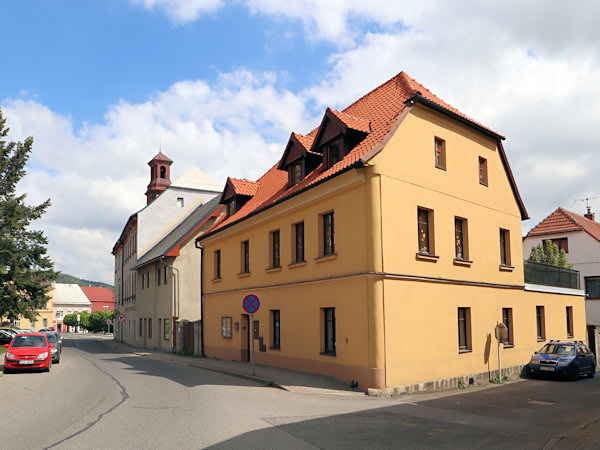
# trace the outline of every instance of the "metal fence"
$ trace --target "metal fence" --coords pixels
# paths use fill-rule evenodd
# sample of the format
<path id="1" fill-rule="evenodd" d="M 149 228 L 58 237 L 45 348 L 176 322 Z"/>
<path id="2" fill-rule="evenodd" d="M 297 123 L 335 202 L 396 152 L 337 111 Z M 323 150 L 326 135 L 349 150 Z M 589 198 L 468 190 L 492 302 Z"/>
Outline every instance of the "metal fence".
<path id="1" fill-rule="evenodd" d="M 579 271 L 550 265 L 532 261 L 524 261 L 524 275 L 525 283 L 561 287 L 575 289 L 579 289 Z"/>

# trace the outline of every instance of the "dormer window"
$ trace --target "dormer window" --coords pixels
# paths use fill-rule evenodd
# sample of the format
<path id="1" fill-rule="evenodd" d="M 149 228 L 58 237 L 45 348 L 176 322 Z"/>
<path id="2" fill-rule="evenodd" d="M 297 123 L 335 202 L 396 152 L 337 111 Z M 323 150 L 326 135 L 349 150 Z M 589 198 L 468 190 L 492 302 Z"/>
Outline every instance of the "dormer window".
<path id="1" fill-rule="evenodd" d="M 160 178 L 166 178 L 166 170 L 165 166 L 161 166 L 160 169 Z"/>
<path id="2" fill-rule="evenodd" d="M 228 200 L 226 204 L 227 210 L 227 216 L 230 217 L 236 212 L 235 209 L 235 198 L 232 198 Z"/>
<path id="3" fill-rule="evenodd" d="M 293 164 L 292 164 L 290 168 L 291 172 L 291 184 L 294 185 L 298 184 L 302 179 L 303 178 L 302 173 L 302 163 L 303 162 L 299 161 Z"/>
<path id="4" fill-rule="evenodd" d="M 324 145 L 324 151 L 323 151 L 325 166 L 329 168 L 336 164 L 340 159 L 340 142 L 339 138 Z"/>

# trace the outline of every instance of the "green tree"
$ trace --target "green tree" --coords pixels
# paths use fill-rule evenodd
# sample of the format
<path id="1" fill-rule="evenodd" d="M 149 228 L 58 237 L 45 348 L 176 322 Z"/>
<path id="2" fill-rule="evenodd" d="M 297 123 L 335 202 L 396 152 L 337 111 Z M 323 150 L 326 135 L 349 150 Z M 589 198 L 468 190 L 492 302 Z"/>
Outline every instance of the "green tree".
<path id="1" fill-rule="evenodd" d="M 9 130 L 5 125 L 6 121 L 0 108 L 0 317 L 5 317 L 10 320 L 16 319 L 20 316 L 30 319 L 34 318 L 36 309 L 44 308 L 49 298 L 47 294 L 51 287 L 50 283 L 56 276 L 46 248 L 48 242 L 42 231 L 31 230 L 30 224 L 42 216 L 51 203 L 49 199 L 37 206 L 29 206 L 25 204 L 26 194 L 17 195 L 16 191 L 17 183 L 26 175 L 25 166 L 32 149 L 33 138 L 29 137 L 23 142 L 10 142 L 6 140 Z"/>
<path id="2" fill-rule="evenodd" d="M 544 241 L 544 247 L 542 244 L 532 247 L 528 260 L 565 268 L 572 269 L 572 264 L 569 264 L 564 249 L 559 250 L 557 245 L 550 240 Z"/>
<path id="3" fill-rule="evenodd" d="M 63 324 L 74 327 L 79 326 L 83 328 L 88 329 L 89 325 L 89 321 L 90 313 L 86 312 L 77 312 L 65 315 L 63 319 Z M 76 320 L 78 315 L 80 316 L 80 321 Z"/>
<path id="4" fill-rule="evenodd" d="M 89 325 L 88 330 L 96 332 L 107 330 L 108 325 L 107 324 L 107 319 L 113 321 L 114 316 L 113 311 L 94 311 L 89 318 Z"/>

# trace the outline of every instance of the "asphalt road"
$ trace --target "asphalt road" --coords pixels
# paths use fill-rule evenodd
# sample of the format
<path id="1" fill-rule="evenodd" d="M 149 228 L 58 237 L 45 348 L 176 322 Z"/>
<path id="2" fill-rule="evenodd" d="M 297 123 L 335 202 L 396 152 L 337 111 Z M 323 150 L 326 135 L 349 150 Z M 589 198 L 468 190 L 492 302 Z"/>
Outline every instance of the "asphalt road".
<path id="1" fill-rule="evenodd" d="M 418 395 L 395 400 L 364 397 L 287 392 L 235 377 L 186 366 L 157 361 L 131 354 L 115 353 L 100 345 L 93 336 L 79 335 L 65 338 L 61 363 L 53 366 L 50 373 L 20 373 L 0 377 L 0 396 L 3 408 L 0 429 L 0 448 L 206 448 L 505 448 L 542 448 L 557 436 L 577 430 L 583 425 L 600 419 L 600 379 L 586 379 L 576 382 L 529 380 L 490 389 L 469 391 L 455 395 Z"/>

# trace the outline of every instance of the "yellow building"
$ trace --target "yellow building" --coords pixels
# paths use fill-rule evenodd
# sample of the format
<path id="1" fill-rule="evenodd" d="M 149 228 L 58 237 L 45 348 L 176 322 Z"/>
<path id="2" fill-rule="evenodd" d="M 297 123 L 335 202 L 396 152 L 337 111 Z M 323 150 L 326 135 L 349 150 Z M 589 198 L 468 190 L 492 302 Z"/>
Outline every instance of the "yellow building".
<path id="1" fill-rule="evenodd" d="M 581 291 L 525 284 L 521 243 L 521 220 L 528 218 L 502 146 L 503 137 L 460 113 L 402 72 L 340 112 L 328 108 L 319 127 L 305 136 L 293 133 L 280 161 L 256 182 L 229 178 L 221 199 L 228 213 L 197 241 L 204 248 L 203 296 L 204 348 L 207 356 L 247 361 L 253 344 L 257 363 L 331 375 L 347 382 L 358 381 L 360 389 L 454 385 L 463 377 L 479 379 L 497 376 L 498 355 L 495 331 L 498 322 L 506 324 L 509 338 L 501 346 L 502 366 L 520 369 L 545 340 L 563 338 L 585 339 L 584 298 Z M 261 306 L 254 318 L 254 342 L 250 344 L 249 317 L 242 309 L 242 299 L 251 292 L 260 298 Z"/>
<path id="2" fill-rule="evenodd" d="M 11 325 L 17 328 L 24 329 L 29 329 L 35 331 L 46 328 L 56 327 L 56 322 L 54 321 L 53 300 L 54 289 L 49 289 L 47 295 L 49 299 L 46 304 L 45 308 L 40 309 L 35 311 L 35 320 L 30 320 L 23 317 L 12 321 Z"/>

